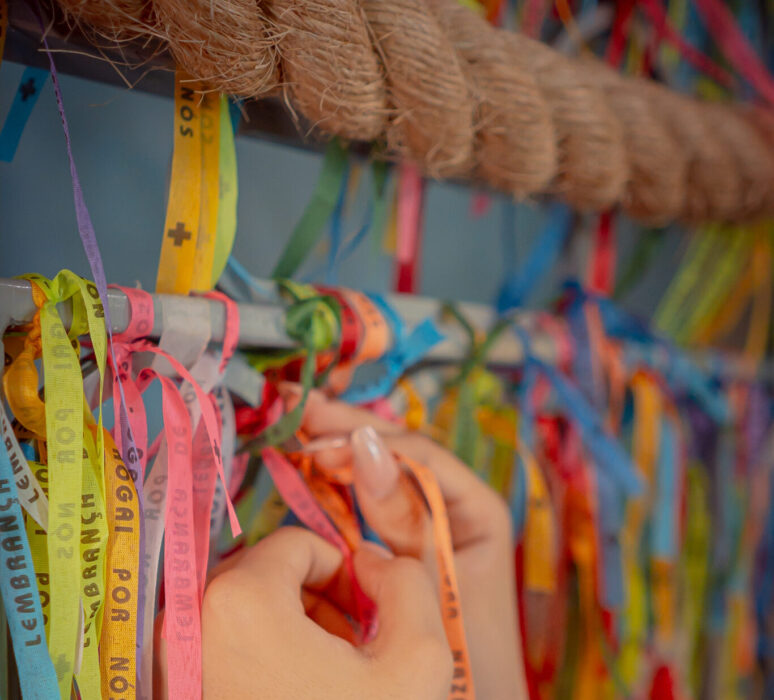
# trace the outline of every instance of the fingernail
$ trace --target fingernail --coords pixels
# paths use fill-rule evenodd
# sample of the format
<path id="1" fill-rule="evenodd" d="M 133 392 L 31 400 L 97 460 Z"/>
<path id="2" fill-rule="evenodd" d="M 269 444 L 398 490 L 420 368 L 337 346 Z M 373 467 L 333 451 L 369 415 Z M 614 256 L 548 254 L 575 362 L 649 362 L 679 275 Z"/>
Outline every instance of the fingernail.
<path id="1" fill-rule="evenodd" d="M 393 553 L 386 548 L 374 542 L 363 540 L 360 545 L 360 549 L 363 550 L 374 553 L 383 559 L 393 559 L 394 557 Z"/>
<path id="2" fill-rule="evenodd" d="M 348 437 L 342 436 L 335 436 L 315 439 L 302 446 L 299 451 L 303 453 L 310 453 L 331 450 L 338 450 L 347 447 L 350 441 Z"/>
<path id="3" fill-rule="evenodd" d="M 356 429 L 352 435 L 352 447 L 356 473 L 367 492 L 375 499 L 381 500 L 391 493 L 396 486 L 399 474 L 398 467 L 393 457 L 376 432 L 371 426 Z"/>

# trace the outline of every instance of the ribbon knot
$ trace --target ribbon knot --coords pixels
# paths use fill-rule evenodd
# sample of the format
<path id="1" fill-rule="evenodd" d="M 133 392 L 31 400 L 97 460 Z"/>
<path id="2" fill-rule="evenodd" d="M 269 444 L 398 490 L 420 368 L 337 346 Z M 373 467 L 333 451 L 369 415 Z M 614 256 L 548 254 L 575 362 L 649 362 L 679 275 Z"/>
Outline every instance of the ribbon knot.
<path id="1" fill-rule="evenodd" d="M 315 296 L 308 298 L 298 299 L 287 309 L 285 323 L 286 332 L 294 340 L 307 350 L 315 353 L 324 351 L 330 348 L 340 337 L 340 328 L 338 312 L 338 303 L 330 296 Z"/>

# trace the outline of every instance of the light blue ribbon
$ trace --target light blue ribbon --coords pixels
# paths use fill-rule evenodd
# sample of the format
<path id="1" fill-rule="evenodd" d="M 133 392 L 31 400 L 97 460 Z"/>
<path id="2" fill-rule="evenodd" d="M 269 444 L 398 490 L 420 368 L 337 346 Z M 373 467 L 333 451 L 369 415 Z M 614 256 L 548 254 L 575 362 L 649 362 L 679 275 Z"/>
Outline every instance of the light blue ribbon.
<path id="1" fill-rule="evenodd" d="M 384 298 L 376 294 L 368 294 L 370 299 L 390 324 L 394 342 L 392 348 L 379 360 L 356 367 L 351 386 L 339 397 L 345 401 L 358 404 L 370 402 L 387 395 L 406 369 L 420 361 L 435 345 L 445 338 L 432 319 L 425 319 L 407 335 L 404 322 Z"/>
<path id="2" fill-rule="evenodd" d="M 23 516 L 18 500 L 13 469 L 7 451 L 0 446 L 0 587 L 12 640 L 22 694 L 25 699 L 48 700 L 59 697 L 57 677 L 49 655 L 46 640 L 43 615 L 32 557 L 27 538 Z"/>
<path id="3" fill-rule="evenodd" d="M 548 208 L 548 219 L 543 230 L 523 264 L 506 278 L 498 295 L 497 308 L 501 313 L 524 305 L 538 284 L 552 268 L 559 256 L 572 224 L 572 210 L 564 204 L 556 203 Z"/>
<path id="4" fill-rule="evenodd" d="M 33 111 L 41 91 L 50 74 L 48 70 L 32 67 L 27 67 L 24 72 L 2 129 L 0 133 L 0 161 L 9 162 L 13 160 L 25 127 Z"/>

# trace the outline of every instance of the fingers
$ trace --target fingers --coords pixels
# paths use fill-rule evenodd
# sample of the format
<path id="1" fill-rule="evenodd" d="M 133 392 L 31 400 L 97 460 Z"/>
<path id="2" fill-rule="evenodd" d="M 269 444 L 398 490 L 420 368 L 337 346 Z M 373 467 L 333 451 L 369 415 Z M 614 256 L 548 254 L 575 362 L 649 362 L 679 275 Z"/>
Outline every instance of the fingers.
<path id="1" fill-rule="evenodd" d="M 400 468 L 389 450 L 371 426 L 355 430 L 352 435 L 353 469 L 354 484 L 359 506 L 367 523 L 396 554 L 421 559 L 434 571 L 435 565 L 432 542 L 431 520 L 425 503 L 411 479 Z"/>
<path id="2" fill-rule="evenodd" d="M 491 542 L 500 548 L 511 546 L 512 526 L 509 512 L 504 500 L 477 477 L 468 467 L 447 450 L 424 436 L 410 432 L 365 410 L 337 401 L 328 401 L 321 392 L 312 392 L 305 409 L 304 428 L 312 438 L 328 435 L 349 435 L 360 428 L 371 426 L 382 437 L 389 448 L 425 465 L 434 473 L 446 503 L 454 547 L 458 549 L 482 542 Z M 321 469 L 335 472 L 352 463 L 353 455 L 351 447 L 315 452 L 315 461 Z M 285 397 L 300 399 L 300 391 L 297 385 L 282 384 L 279 391 Z"/>
<path id="3" fill-rule="evenodd" d="M 293 591 L 297 596 L 302 586 L 321 590 L 330 585 L 340 572 L 343 561 L 342 553 L 313 532 L 295 527 L 283 527 L 250 549 L 228 570 L 232 573 L 243 573 L 252 577 L 254 581 L 262 587 Z"/>
<path id="4" fill-rule="evenodd" d="M 388 661 L 393 658 L 406 658 L 406 649 L 411 648 L 414 655 L 421 657 L 427 653 L 427 658 L 451 660 L 433 583 L 423 565 L 414 559 L 402 557 L 393 558 L 371 546 L 361 548 L 354 556 L 355 570 L 362 589 L 377 605 L 379 617 L 379 629 L 375 639 L 365 649 L 377 660 Z"/>
<path id="5" fill-rule="evenodd" d="M 326 631 L 348 642 L 354 646 L 358 641 L 357 636 L 345 613 L 328 598 L 313 591 L 305 589 L 302 593 L 303 606 L 307 616 Z"/>
<path id="6" fill-rule="evenodd" d="M 332 400 L 327 400 L 321 392 L 312 390 L 309 395 L 304 411 L 303 426 L 305 431 L 312 437 L 328 434 L 349 435 L 353 430 L 366 425 L 371 425 L 381 433 L 388 434 L 395 434 L 403 431 L 402 427 L 379 417 L 371 412 L 343 402 Z M 289 383 L 281 383 L 278 388 L 280 394 L 285 402 L 287 410 L 291 410 L 299 403 L 301 396 L 301 390 L 298 385 Z"/>
<path id="7" fill-rule="evenodd" d="M 510 514 L 504 501 L 463 463 L 447 450 L 429 439 L 415 433 L 403 433 L 395 435 L 383 435 L 383 440 L 390 450 L 414 460 L 429 468 L 436 478 L 445 502 L 455 549 L 466 547 L 487 540 L 494 540 L 509 545 L 511 538 L 511 527 Z"/>

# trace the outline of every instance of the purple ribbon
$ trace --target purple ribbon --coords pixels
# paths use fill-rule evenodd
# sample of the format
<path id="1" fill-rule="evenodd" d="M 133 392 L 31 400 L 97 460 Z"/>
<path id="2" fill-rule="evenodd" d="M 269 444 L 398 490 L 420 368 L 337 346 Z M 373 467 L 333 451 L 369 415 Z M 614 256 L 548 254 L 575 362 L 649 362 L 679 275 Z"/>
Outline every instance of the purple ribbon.
<path id="1" fill-rule="evenodd" d="M 123 438 L 122 442 L 124 463 L 128 466 L 133 463 L 129 456 L 138 454 L 128 418 L 124 392 L 114 355 L 112 325 L 108 300 L 106 276 L 92 221 L 85 202 L 73 155 L 69 127 L 64 108 L 62 95 L 54 60 L 47 41 L 40 5 L 36 0 L 36 16 L 41 32 L 43 45 L 49 61 L 51 75 L 59 113 L 64 133 L 72 183 L 77 223 L 80 237 L 103 306 L 113 371 L 118 379 L 120 398 L 120 429 Z M 137 470 L 131 470 L 136 488 L 140 516 L 138 525 L 139 531 L 139 563 L 144 559 L 143 502 L 143 475 Z M 144 607 L 144 596 L 141 586 L 138 590 L 138 618 L 136 641 L 136 671 L 139 679 L 143 631 L 140 615 Z"/>

